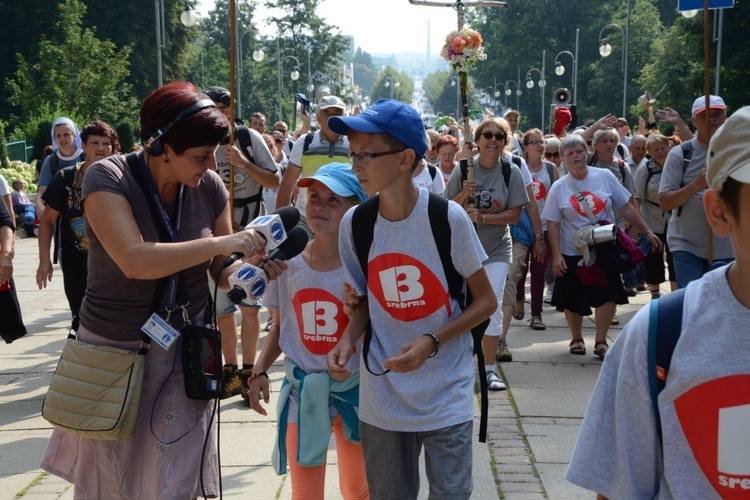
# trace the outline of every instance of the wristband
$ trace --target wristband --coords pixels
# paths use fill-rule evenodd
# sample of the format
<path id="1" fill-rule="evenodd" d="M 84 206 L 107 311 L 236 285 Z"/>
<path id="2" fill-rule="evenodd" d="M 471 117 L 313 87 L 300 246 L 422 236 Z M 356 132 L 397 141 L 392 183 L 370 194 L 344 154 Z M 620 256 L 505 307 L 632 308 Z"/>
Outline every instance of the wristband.
<path id="1" fill-rule="evenodd" d="M 643 234 L 647 235 L 651 233 L 653 233 L 653 232 L 650 228 Z"/>
<path id="2" fill-rule="evenodd" d="M 480 214 L 481 218 L 481 222 L 482 224 L 486 224 L 486 218 L 484 214 Z"/>
<path id="3" fill-rule="evenodd" d="M 535 235 L 535 236 L 536 241 L 542 241 L 544 238 L 544 233 L 539 233 Z"/>
<path id="4" fill-rule="evenodd" d="M 423 335 L 424 336 L 428 336 L 432 338 L 434 340 L 435 344 L 435 349 L 433 353 L 429 355 L 429 359 L 437 355 L 439 351 L 440 346 L 440 342 L 439 338 L 433 333 L 431 332 Z"/>
<path id="5" fill-rule="evenodd" d="M 262 376 L 266 377 L 268 380 L 268 375 L 266 371 L 256 373 L 252 373 L 248 380 L 247 384 L 249 385 L 255 378 Z"/>

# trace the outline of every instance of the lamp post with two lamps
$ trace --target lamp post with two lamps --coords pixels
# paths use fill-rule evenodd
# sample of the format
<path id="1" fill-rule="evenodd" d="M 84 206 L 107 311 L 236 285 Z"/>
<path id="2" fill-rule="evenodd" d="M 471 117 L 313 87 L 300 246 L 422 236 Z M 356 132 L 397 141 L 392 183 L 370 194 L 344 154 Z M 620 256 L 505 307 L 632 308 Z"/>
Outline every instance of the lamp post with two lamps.
<path id="1" fill-rule="evenodd" d="M 556 75 L 561 76 L 565 74 L 565 67 L 559 60 L 560 55 L 569 55 L 572 59 L 572 72 L 573 70 L 572 78 L 573 100 L 573 105 L 576 105 L 577 101 L 577 88 L 578 66 L 579 29 L 577 29 L 576 34 L 575 55 L 569 51 L 562 51 L 557 54 L 555 58 L 555 71 Z"/>
<path id="2" fill-rule="evenodd" d="M 282 91 L 282 83 L 283 79 L 282 74 L 284 61 L 288 59 L 292 59 L 296 65 L 294 70 L 290 74 L 291 79 L 296 82 L 299 78 L 299 70 L 300 64 L 298 59 L 292 55 L 281 56 L 280 42 L 280 38 L 276 38 L 277 52 L 277 60 L 278 82 L 278 97 L 279 113 L 278 120 L 283 120 Z"/>
<path id="3" fill-rule="evenodd" d="M 534 82 L 531 78 L 531 74 L 534 72 L 538 72 L 540 76 L 538 84 L 540 89 L 541 99 L 541 130 L 544 131 L 545 113 L 545 108 L 544 89 L 546 85 L 545 77 L 546 61 L 546 51 L 543 51 L 543 58 L 542 71 L 536 68 L 532 68 L 527 71 L 526 78 L 526 85 L 528 89 L 532 89 L 534 86 Z"/>
<path id="4" fill-rule="evenodd" d="M 390 77 L 385 77 L 385 81 L 384 85 L 386 88 L 390 88 L 390 98 L 394 100 L 394 87 L 398 87 L 400 86 L 400 82 L 392 80 L 394 79 Z"/>
<path id="5" fill-rule="evenodd" d="M 520 80 L 515 81 L 511 80 L 505 82 L 505 104 L 506 110 L 508 107 L 508 97 L 511 96 L 512 92 L 510 85 L 512 83 L 516 84 L 516 92 L 517 102 L 516 111 L 520 112 L 520 96 L 522 95 L 522 91 L 520 87 Z"/>

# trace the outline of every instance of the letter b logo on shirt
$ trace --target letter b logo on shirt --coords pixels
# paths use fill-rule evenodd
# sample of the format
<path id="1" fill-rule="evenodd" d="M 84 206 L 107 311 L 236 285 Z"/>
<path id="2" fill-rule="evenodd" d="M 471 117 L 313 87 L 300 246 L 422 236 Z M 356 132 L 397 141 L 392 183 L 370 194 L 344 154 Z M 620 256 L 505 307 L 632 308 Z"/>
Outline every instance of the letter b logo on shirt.
<path id="1" fill-rule="evenodd" d="M 418 267 L 414 266 L 398 266 L 381 271 L 379 274 L 385 300 L 391 302 L 400 302 L 404 301 L 417 300 L 423 297 L 424 289 L 419 280 L 421 273 Z"/>
<path id="2" fill-rule="evenodd" d="M 305 288 L 295 294 L 292 301 L 299 331 L 299 340 L 310 353 L 318 355 L 325 355 L 336 345 L 349 321 L 343 310 L 343 305 L 340 299 L 326 290 L 315 288 Z"/>

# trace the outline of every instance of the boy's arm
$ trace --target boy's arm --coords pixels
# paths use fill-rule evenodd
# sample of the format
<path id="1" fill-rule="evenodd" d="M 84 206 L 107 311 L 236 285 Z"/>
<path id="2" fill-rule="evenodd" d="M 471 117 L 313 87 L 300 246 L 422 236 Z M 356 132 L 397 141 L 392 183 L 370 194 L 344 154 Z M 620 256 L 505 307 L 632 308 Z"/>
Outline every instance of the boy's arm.
<path id="1" fill-rule="evenodd" d="M 439 339 L 439 346 L 443 346 L 448 342 L 479 324 L 490 316 L 497 309 L 497 301 L 484 268 L 483 267 L 466 279 L 467 285 L 474 299 L 469 307 L 458 316 L 433 332 L 424 332 L 425 334 L 417 339 L 404 345 L 398 355 L 385 361 L 384 367 L 395 372 L 408 372 L 419 368 L 438 348 L 434 340 L 429 334 L 433 334 Z"/>
<path id="2" fill-rule="evenodd" d="M 350 315 L 349 321 L 343 333 L 341 338 L 334 348 L 327 355 L 327 363 L 330 377 L 335 380 L 346 380 L 351 374 L 346 367 L 346 364 L 352 355 L 352 347 L 365 329 L 370 318 L 369 316 L 368 297 L 362 296 L 361 300 L 353 309 Z"/>

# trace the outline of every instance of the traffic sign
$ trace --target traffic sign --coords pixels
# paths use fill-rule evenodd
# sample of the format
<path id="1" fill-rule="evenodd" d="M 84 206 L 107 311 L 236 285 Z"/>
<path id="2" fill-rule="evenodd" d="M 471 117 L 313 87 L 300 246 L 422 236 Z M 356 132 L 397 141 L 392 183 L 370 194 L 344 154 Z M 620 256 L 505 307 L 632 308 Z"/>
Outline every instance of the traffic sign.
<path id="1" fill-rule="evenodd" d="M 703 10 L 704 8 L 704 0 L 678 0 L 678 11 Z M 734 0 L 709 0 L 709 9 L 715 9 L 732 8 L 734 5 Z"/>

